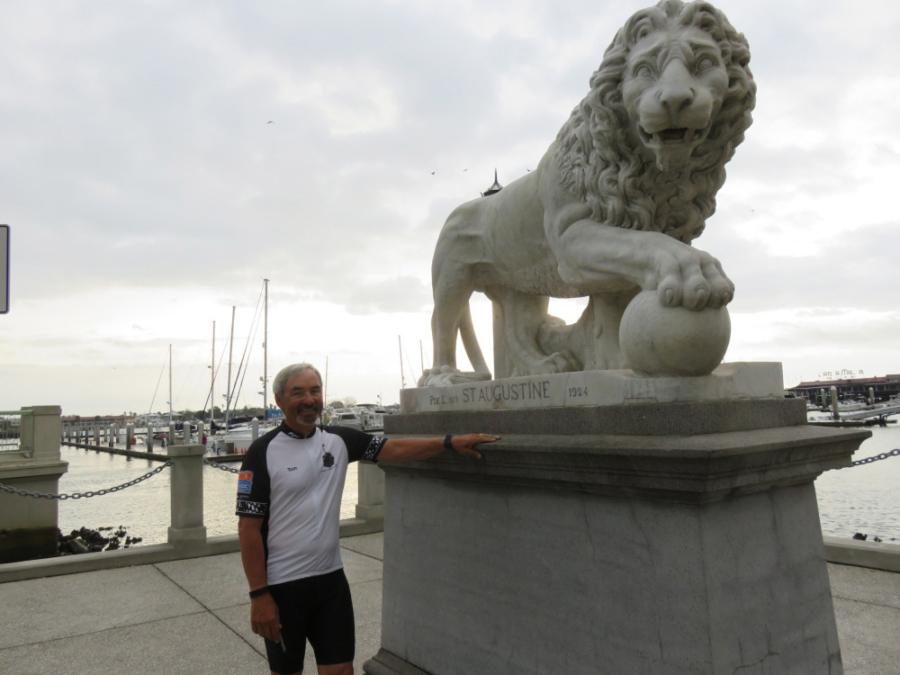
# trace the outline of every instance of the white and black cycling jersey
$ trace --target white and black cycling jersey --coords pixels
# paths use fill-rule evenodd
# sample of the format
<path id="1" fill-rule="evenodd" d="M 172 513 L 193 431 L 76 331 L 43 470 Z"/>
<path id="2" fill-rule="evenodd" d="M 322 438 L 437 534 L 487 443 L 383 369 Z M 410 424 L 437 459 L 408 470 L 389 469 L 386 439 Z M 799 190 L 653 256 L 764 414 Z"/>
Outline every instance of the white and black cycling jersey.
<path id="1" fill-rule="evenodd" d="M 340 503 L 349 462 L 363 459 L 375 461 L 385 442 L 383 438 L 345 427 L 320 427 L 305 438 L 283 423 L 252 443 L 243 460 L 238 479 L 236 516 L 263 518 L 262 532 L 267 564 L 267 583 L 271 585 L 334 571 L 342 567 L 339 546 Z"/>

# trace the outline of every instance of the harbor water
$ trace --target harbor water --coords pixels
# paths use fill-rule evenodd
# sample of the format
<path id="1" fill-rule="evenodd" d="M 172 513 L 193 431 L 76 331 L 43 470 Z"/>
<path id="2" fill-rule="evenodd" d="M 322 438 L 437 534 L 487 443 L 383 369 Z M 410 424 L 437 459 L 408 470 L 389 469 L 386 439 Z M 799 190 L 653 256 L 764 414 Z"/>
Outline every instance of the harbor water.
<path id="1" fill-rule="evenodd" d="M 900 456 L 891 456 L 886 459 L 859 466 L 825 472 L 815 482 L 823 534 L 838 537 L 851 537 L 856 533 L 868 534 L 870 541 L 874 535 L 886 542 L 900 542 Z M 856 461 L 884 453 L 900 447 L 900 425 L 892 424 L 884 428 L 876 427 L 871 428 L 873 436 L 864 442 L 852 458 Z"/>
<path id="2" fill-rule="evenodd" d="M 865 465 L 826 472 L 816 480 L 816 487 L 822 528 L 825 535 L 848 538 L 857 533 L 867 534 L 870 540 L 876 536 L 886 542 L 900 541 L 900 457 L 890 457 L 885 460 Z M 130 537 L 142 537 L 142 544 L 166 543 L 170 520 L 170 473 L 167 469 L 141 483 L 118 492 L 98 497 L 59 501 L 59 528 L 65 533 L 84 527 L 93 528 L 123 526 Z M 111 487 L 134 479 L 160 466 L 159 462 L 124 457 L 86 449 L 62 447 L 61 458 L 69 463 L 69 470 L 59 481 L 59 492 L 68 494 Z M 204 518 L 208 536 L 236 534 L 237 519 L 234 513 L 237 475 L 204 465 Z M 873 437 L 865 441 L 854 457 L 854 461 L 900 448 L 900 428 L 891 424 L 886 428 L 873 428 Z M 342 501 L 341 518 L 354 517 L 358 489 L 356 463 L 349 468 Z M 238 462 L 225 465 L 237 469 Z"/>

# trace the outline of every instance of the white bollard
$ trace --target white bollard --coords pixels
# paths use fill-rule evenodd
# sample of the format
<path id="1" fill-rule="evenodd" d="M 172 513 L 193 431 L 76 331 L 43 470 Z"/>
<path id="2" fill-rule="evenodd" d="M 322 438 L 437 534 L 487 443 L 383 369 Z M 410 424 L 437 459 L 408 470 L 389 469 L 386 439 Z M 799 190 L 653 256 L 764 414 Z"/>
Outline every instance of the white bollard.
<path id="1" fill-rule="evenodd" d="M 203 546 L 206 542 L 206 529 L 203 522 L 203 458 L 205 447 L 198 445 L 183 445 L 170 447 L 168 453 L 173 465 L 171 469 L 170 505 L 171 511 L 171 525 L 168 531 L 168 543 L 181 547 Z"/>

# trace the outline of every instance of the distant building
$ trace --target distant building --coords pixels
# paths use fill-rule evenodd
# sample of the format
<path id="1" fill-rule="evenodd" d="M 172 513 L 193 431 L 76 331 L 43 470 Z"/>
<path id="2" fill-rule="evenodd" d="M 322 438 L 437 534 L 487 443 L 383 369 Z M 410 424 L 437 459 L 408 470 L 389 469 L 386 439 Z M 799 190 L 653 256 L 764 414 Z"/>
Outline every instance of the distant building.
<path id="1" fill-rule="evenodd" d="M 869 388 L 873 389 L 876 401 L 886 400 L 894 396 L 900 395 L 900 374 L 889 374 L 883 377 L 840 379 L 803 382 L 787 390 L 796 395 L 817 403 L 821 401 L 824 390 L 825 402 L 830 401 L 830 390 L 832 386 L 836 387 L 839 399 L 855 400 L 868 398 Z"/>

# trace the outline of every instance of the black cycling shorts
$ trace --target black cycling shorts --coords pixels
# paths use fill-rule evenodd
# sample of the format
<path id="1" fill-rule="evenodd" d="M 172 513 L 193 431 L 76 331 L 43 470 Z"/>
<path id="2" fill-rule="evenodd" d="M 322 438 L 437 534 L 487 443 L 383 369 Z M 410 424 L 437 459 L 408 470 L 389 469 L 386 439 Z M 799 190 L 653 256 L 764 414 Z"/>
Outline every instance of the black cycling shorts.
<path id="1" fill-rule="evenodd" d="M 270 593 L 278 606 L 282 631 L 282 644 L 265 639 L 265 643 L 270 669 L 274 673 L 289 675 L 302 671 L 307 639 L 312 646 L 318 665 L 331 665 L 353 661 L 355 654 L 355 627 L 351 593 L 344 571 L 340 569 L 323 575 L 310 577 L 270 586 Z"/>

